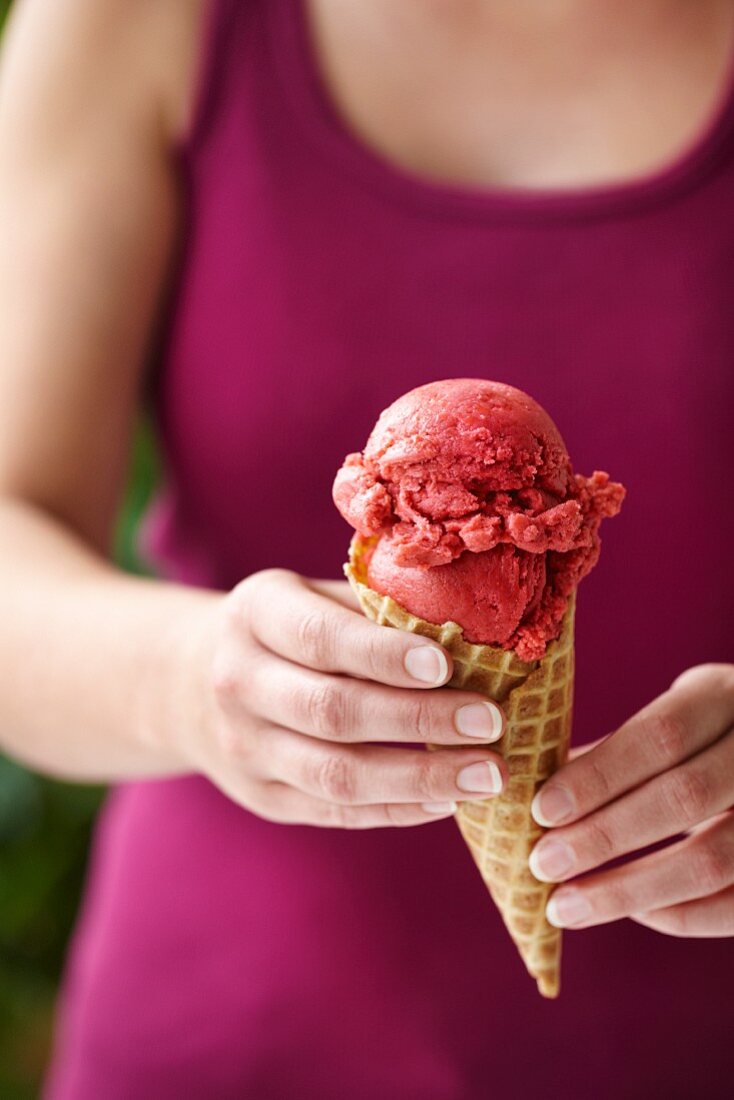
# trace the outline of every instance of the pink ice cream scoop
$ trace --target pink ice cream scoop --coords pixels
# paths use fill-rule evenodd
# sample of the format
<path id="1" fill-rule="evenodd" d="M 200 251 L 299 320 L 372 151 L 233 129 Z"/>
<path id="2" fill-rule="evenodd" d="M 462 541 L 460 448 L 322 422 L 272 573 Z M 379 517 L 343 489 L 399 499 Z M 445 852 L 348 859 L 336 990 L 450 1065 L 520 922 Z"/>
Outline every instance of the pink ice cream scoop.
<path id="1" fill-rule="evenodd" d="M 547 644 L 558 636 L 569 596 L 598 560 L 600 520 L 618 513 L 625 490 L 600 471 L 587 478 L 573 473 L 566 447 L 551 418 L 529 396 L 511 386 L 479 379 L 454 379 L 426 384 L 402 396 L 381 414 L 363 452 L 348 455 L 334 482 L 333 499 L 344 517 L 362 536 L 379 536 L 368 562 L 368 582 L 374 590 L 390 596 L 413 614 L 432 622 L 457 621 L 469 642 L 512 648 L 523 661 L 542 658 Z"/>

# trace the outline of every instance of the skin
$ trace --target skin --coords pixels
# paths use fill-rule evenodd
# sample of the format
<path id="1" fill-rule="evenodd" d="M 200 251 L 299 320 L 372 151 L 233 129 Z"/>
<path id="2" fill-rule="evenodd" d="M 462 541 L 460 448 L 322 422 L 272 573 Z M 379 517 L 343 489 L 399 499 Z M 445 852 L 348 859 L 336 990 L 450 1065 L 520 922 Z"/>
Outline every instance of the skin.
<path id="1" fill-rule="evenodd" d="M 202 0 L 16 0 L 0 68 L 0 604 L 0 727 L 6 750 L 43 771 L 73 778 L 109 780 L 199 772 L 242 806 L 272 821 L 353 828 L 421 824 L 451 813 L 453 802 L 506 780 L 505 765 L 490 744 L 502 734 L 503 716 L 474 695 L 447 689 L 451 659 L 431 642 L 377 627 L 360 616 L 345 583 L 312 580 L 284 570 L 262 570 L 225 594 L 123 575 L 109 561 L 114 519 L 125 480 L 132 426 L 184 217 L 170 149 L 189 123 L 203 14 Z M 390 0 L 311 0 L 310 14 L 319 56 L 341 112 L 363 138 L 405 167 L 434 177 L 475 184 L 532 187 L 589 185 L 650 171 L 674 157 L 702 127 L 720 90 L 734 29 L 731 3 L 546 1 Z M 549 825 L 553 791 L 566 790 L 573 809 L 536 847 L 535 870 L 551 841 L 566 843 L 576 860 L 563 882 L 589 871 L 582 883 L 556 890 L 549 914 L 560 923 L 569 888 L 587 900 L 591 910 L 576 928 L 625 916 L 678 936 L 734 934 L 734 666 L 691 669 L 659 699 L 557 773 L 537 798 L 536 814 Z M 609 858 L 685 832 L 686 837 L 661 853 L 635 859 L 622 869 L 598 870 Z"/>
<path id="2" fill-rule="evenodd" d="M 734 936 L 734 665 L 712 664 L 689 669 L 675 680 L 671 688 L 596 746 L 580 753 L 543 786 L 534 803 L 535 820 L 554 828 L 534 847 L 530 868 L 541 880 L 566 882 L 583 873 L 583 881 L 554 891 L 547 915 L 559 927 L 584 928 L 626 917 L 667 934 L 691 936 Z M 598 871 L 607 862 L 680 834 L 684 837 L 649 855 L 644 855 L 618 868 Z"/>

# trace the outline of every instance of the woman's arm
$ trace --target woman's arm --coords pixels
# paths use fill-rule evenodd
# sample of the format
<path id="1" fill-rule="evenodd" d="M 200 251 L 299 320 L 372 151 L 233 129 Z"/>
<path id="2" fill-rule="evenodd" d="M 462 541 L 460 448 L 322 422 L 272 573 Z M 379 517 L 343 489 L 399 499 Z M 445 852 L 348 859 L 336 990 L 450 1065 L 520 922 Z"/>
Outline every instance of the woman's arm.
<path id="1" fill-rule="evenodd" d="M 183 116 L 160 89 L 175 76 L 162 27 L 191 43 L 175 20 L 201 13 L 201 0 L 22 0 L 13 11 L 0 79 L 0 742 L 11 752 L 45 771 L 74 777 L 105 779 L 201 771 L 238 803 L 271 820 L 353 828 L 422 824 L 451 813 L 455 797 L 500 792 L 507 767 L 486 745 L 502 735 L 501 709 L 470 693 L 438 689 L 451 677 L 450 657 L 433 642 L 369 623 L 351 606 L 343 585 L 311 582 L 284 570 L 267 570 L 248 578 L 227 595 L 125 576 L 106 561 L 150 339 L 171 259 L 180 214 L 168 150 Z M 417 749 L 369 744 L 374 741 L 418 744 Z M 421 752 L 425 741 L 444 746 L 435 753 Z"/>
<path id="2" fill-rule="evenodd" d="M 162 690 L 172 650 L 167 634 L 173 623 L 184 625 L 190 609 L 214 603 L 215 595 L 126 577 L 105 561 L 127 468 L 131 430 L 157 310 L 172 257 L 179 213 L 168 149 L 164 56 L 167 0 L 146 4 L 107 0 L 18 0 L 8 23 L 0 68 L 0 608 L 0 743 L 25 761 L 59 774 L 108 779 L 182 767 L 175 754 L 152 748 L 149 731 L 163 723 L 174 725 L 191 702 L 173 682 Z"/>

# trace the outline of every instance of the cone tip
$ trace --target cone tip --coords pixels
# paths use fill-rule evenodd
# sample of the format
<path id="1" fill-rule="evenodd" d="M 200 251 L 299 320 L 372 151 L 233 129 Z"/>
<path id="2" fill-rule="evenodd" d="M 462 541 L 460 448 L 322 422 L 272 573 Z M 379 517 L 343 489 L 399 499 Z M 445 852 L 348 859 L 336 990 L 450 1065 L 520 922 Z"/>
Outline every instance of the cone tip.
<path id="1" fill-rule="evenodd" d="M 558 997 L 560 990 L 560 982 L 558 974 L 542 974 L 537 977 L 537 983 L 540 994 L 547 999 L 554 999 Z"/>

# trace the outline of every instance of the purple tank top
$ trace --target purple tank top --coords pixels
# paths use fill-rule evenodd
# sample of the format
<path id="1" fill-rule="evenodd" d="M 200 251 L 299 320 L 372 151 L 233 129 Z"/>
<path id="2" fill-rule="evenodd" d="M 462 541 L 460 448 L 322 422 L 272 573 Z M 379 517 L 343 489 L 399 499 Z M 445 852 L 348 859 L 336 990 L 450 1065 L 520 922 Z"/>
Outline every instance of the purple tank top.
<path id="1" fill-rule="evenodd" d="M 557 421 L 578 470 L 607 469 L 629 489 L 622 515 L 605 532 L 601 563 L 579 591 L 576 742 L 609 732 L 694 663 L 734 660 L 734 525 L 730 490 L 734 346 L 734 76 L 706 132 L 667 169 L 626 185 L 538 195 L 442 186 L 398 170 L 348 132 L 321 81 L 301 0 L 213 0 L 202 57 L 196 122 L 178 153 L 189 219 L 152 389 L 166 460 L 166 481 L 145 522 L 142 545 L 163 576 L 223 590 L 262 567 L 284 566 L 312 576 L 339 577 L 350 532 L 331 503 L 331 479 L 346 453 L 362 446 L 378 412 L 404 390 L 443 376 L 487 376 L 529 391 Z M 110 795 L 98 826 L 86 896 L 67 966 L 48 1100 L 483 1100 L 487 1097 L 714 1098 L 732 1095 L 732 940 L 675 940 L 627 922 L 566 934 L 561 1000 L 544 1002 L 527 976 L 452 821 L 403 830 L 343 831 L 271 824 L 239 808 L 200 777 L 122 785 Z"/>

